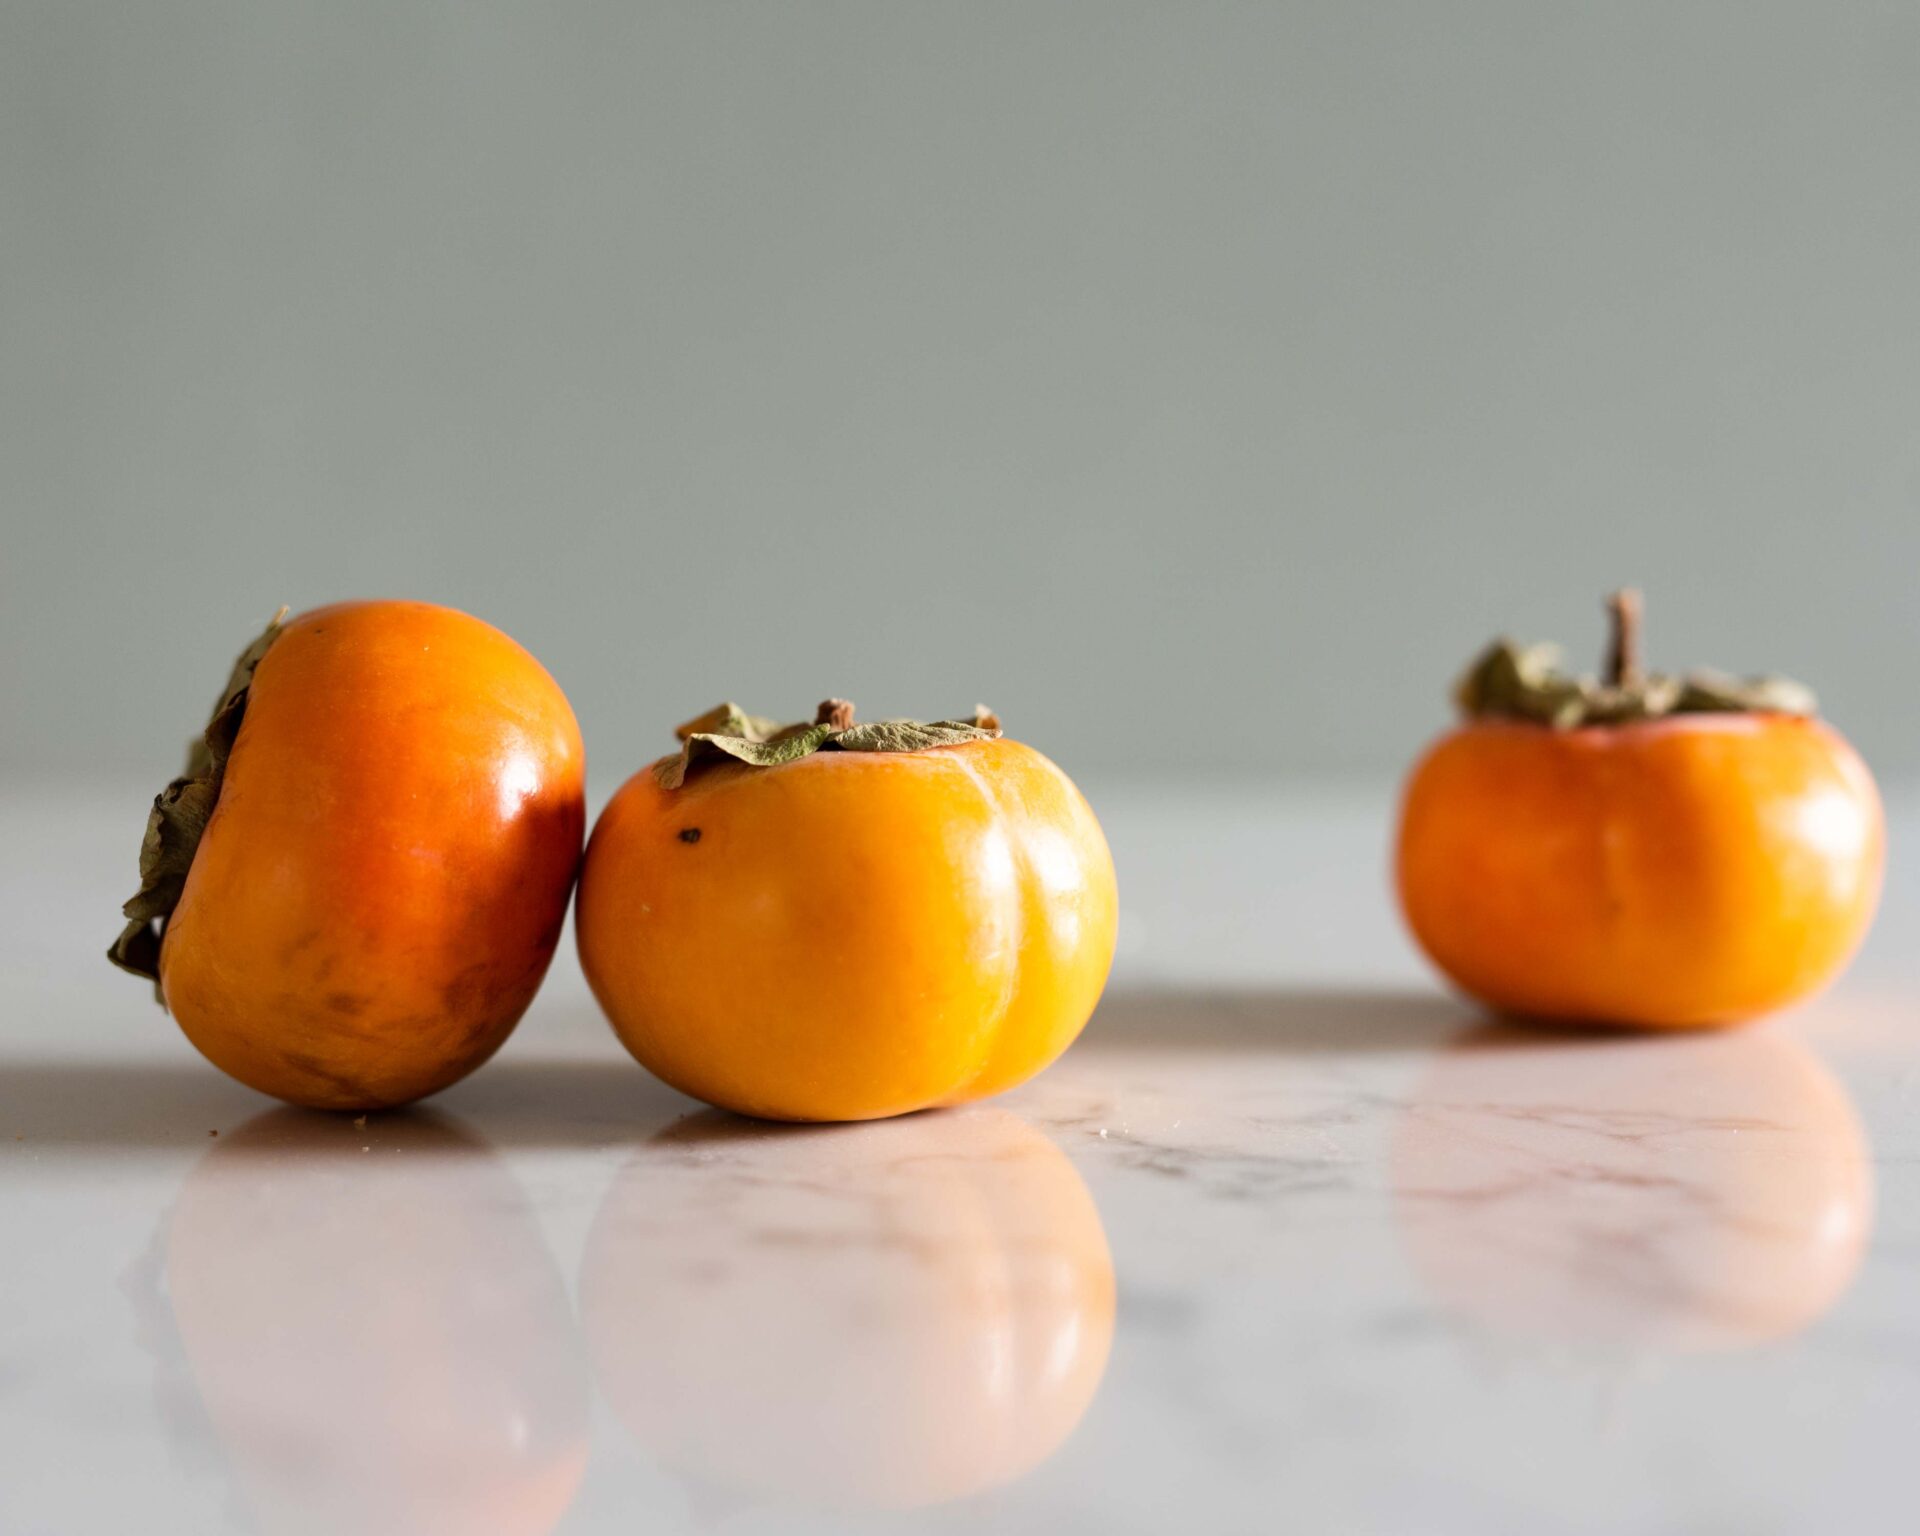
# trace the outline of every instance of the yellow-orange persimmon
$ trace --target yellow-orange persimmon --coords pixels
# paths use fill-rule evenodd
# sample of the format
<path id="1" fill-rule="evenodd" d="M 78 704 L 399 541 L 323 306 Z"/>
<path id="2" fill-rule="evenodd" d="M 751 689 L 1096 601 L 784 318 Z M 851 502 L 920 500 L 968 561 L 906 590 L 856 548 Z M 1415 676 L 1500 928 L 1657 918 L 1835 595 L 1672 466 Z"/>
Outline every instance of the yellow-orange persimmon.
<path id="1" fill-rule="evenodd" d="M 1036 750 L 1003 738 L 985 712 L 967 722 L 851 724 L 851 708 L 834 700 L 813 726 L 781 727 L 725 707 L 681 729 L 683 752 L 635 775 L 613 798 L 594 829 L 582 871 L 576 930 L 585 973 L 620 1038 L 645 1066 L 679 1090 L 727 1109 L 780 1120 L 858 1120 L 978 1099 L 1025 1081 L 1065 1051 L 1091 1014 L 1109 971 L 1115 941 L 1116 895 L 1111 855 L 1092 812 L 1069 778 Z"/>
<path id="2" fill-rule="evenodd" d="M 1602 684 L 1560 673 L 1548 649 L 1496 644 L 1460 685 L 1467 722 L 1434 745 L 1414 770 L 1403 796 L 1396 873 L 1404 914 L 1425 952 L 1461 989 L 1497 1009 L 1534 1017 L 1648 1027 L 1724 1025 L 1774 1010 L 1814 991 L 1839 973 L 1868 929 L 1880 889 L 1884 844 L 1883 814 L 1872 777 L 1845 739 L 1813 715 L 1810 695 L 1778 679 L 1742 682 L 1708 673 L 1673 679 L 1640 673 L 1632 595 L 1619 597 L 1613 674 Z"/>
<path id="3" fill-rule="evenodd" d="M 465 614 L 420 602 L 339 603 L 275 624 L 242 658 L 189 770 L 157 798 L 142 858 L 143 889 L 127 905 L 128 926 L 112 953 L 118 963 L 158 980 L 165 1003 L 195 1047 L 242 1083 L 297 1104 L 345 1110 L 398 1105 L 437 1091 L 473 1070 L 500 1046 L 535 994 L 558 941 L 584 835 L 583 746 L 566 696 L 534 658 L 504 634 Z"/>

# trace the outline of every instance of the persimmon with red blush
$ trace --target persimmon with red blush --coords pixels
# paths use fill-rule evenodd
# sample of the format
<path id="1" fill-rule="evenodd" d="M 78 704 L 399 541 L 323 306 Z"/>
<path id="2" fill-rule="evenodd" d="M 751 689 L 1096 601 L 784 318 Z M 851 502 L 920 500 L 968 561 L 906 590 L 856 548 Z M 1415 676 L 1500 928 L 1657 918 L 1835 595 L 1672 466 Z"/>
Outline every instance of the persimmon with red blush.
<path id="1" fill-rule="evenodd" d="M 357 1110 L 401 1105 L 449 1086 L 497 1050 L 533 998 L 556 948 L 580 858 L 584 821 L 584 749 L 567 697 L 535 659 L 501 631 L 458 611 L 414 601 L 339 603 L 274 623 L 241 657 L 186 771 L 155 799 L 141 856 L 142 883 L 109 958 L 156 982 L 163 1001 L 191 1042 L 219 1068 L 258 1090 L 306 1107 Z"/>

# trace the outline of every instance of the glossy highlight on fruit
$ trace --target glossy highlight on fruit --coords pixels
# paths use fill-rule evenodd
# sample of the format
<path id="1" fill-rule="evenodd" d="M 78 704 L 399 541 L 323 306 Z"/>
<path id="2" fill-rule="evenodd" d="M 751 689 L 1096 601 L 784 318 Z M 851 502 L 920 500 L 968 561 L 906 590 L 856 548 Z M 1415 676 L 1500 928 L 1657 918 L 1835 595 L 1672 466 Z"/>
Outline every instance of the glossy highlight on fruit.
<path id="1" fill-rule="evenodd" d="M 1865 935 L 1877 903 L 1884 859 L 1884 817 L 1871 775 L 1846 740 L 1811 714 L 1811 696 L 1778 682 L 1644 677 L 1632 666 L 1606 683 L 1577 682 L 1542 666 L 1538 655 L 1511 647 L 1491 650 L 1461 688 L 1469 719 L 1431 748 L 1412 772 L 1403 797 L 1397 853 L 1397 884 L 1406 919 L 1426 954 L 1461 989 L 1495 1008 L 1528 1017 L 1672 1029 L 1728 1024 L 1766 1013 L 1806 996 L 1836 977 Z"/>
<path id="2" fill-rule="evenodd" d="M 1003 738 L 984 711 L 968 722 L 850 724 L 850 707 L 830 700 L 815 725 L 781 727 L 724 709 L 682 728 L 683 752 L 633 776 L 600 816 L 583 865 L 576 929 L 585 973 L 620 1038 L 647 1068 L 681 1091 L 738 1112 L 788 1121 L 869 1119 L 982 1098 L 1027 1080 L 1068 1048 L 1096 1006 L 1114 953 L 1117 901 L 1111 856 L 1092 812 L 1069 778 L 1036 750 Z"/>
<path id="3" fill-rule="evenodd" d="M 142 860 L 143 884 L 113 958 L 158 982 L 166 1005 L 194 1045 L 221 1069 L 258 1090 L 307 1107 L 361 1109 L 398 1105 L 440 1090 L 474 1069 L 500 1046 L 534 996 L 557 944 L 580 855 L 585 819 L 582 740 L 566 696 L 536 660 L 503 633 L 458 611 L 419 602 L 370 601 L 326 606 L 273 626 L 242 659 L 200 752 L 157 802 Z"/>

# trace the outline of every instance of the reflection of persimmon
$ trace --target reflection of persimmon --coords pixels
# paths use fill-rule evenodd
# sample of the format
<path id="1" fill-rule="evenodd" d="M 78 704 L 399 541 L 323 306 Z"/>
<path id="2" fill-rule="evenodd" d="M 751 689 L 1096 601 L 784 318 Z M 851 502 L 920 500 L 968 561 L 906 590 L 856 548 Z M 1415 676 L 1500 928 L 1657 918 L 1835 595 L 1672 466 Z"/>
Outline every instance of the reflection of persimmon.
<path id="1" fill-rule="evenodd" d="M 1847 1093 L 1813 1053 L 1773 1032 L 1631 1038 L 1590 1035 L 1548 1039 L 1506 1026 L 1482 1026 L 1449 1045 L 1411 1097 L 1396 1134 L 1392 1165 L 1398 1223 L 1407 1253 L 1442 1304 L 1498 1332 L 1564 1343 L 1680 1351 L 1738 1348 L 1797 1333 L 1834 1305 L 1860 1266 L 1871 1228 L 1873 1199 L 1868 1144 Z"/>
<path id="2" fill-rule="evenodd" d="M 1071 1162 L 1047 1139 L 1010 1113 L 980 1109 L 834 1129 L 755 1130 L 707 1113 L 661 1137 L 623 1171 L 597 1214 L 581 1277 L 583 1325 L 600 1386 L 637 1439 L 682 1475 L 764 1496 L 839 1506 L 915 1507 L 1000 1485 L 1040 1463 L 1063 1443 L 1093 1399 L 1107 1359 L 1114 1319 L 1114 1275 L 1097 1209 Z"/>
<path id="3" fill-rule="evenodd" d="M 190 1174 L 170 1217 L 164 1273 L 181 1342 L 209 1416 L 263 1529 L 278 1533 L 474 1533 L 502 1536 L 551 1531 L 572 1500 L 587 1459 L 587 1386 L 564 1285 L 523 1193 L 500 1160 L 447 1120 L 416 1115 L 380 1122 L 368 1133 L 282 1109 L 257 1118 L 212 1150 Z"/>

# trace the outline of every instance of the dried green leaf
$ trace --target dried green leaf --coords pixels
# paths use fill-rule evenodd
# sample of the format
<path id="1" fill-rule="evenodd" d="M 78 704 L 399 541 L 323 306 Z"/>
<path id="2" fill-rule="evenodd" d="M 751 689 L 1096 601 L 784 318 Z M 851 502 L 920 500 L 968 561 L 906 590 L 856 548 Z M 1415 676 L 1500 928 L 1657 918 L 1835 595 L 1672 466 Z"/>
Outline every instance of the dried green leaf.
<path id="1" fill-rule="evenodd" d="M 1677 679 L 1659 674 L 1647 674 L 1635 685 L 1609 686 L 1590 679 L 1580 680 L 1582 710 L 1576 724 L 1610 724 L 1655 718 L 1673 712 L 1681 696 L 1681 684 Z"/>
<path id="2" fill-rule="evenodd" d="M 127 924 L 107 953 L 115 965 L 153 981 L 158 996 L 158 958 L 167 920 L 179 901 L 201 837 L 217 802 L 227 761 L 239 731 L 254 670 L 279 635 L 288 609 L 281 607 L 264 631 L 239 655 L 203 735 L 190 745 L 186 773 L 172 781 L 154 800 L 143 837 L 139 863 L 141 885 L 122 907 Z"/>
<path id="3" fill-rule="evenodd" d="M 753 741 L 764 741 L 788 729 L 776 720 L 748 715 L 732 702 L 726 702 L 675 728 L 675 737 L 684 744 L 696 736 L 715 736 L 738 737 Z"/>
<path id="4" fill-rule="evenodd" d="M 1579 681 L 1560 669 L 1561 651 L 1551 643 L 1526 646 L 1504 637 L 1492 643 L 1460 679 L 1453 690 L 1456 704 L 1470 716 L 1500 716 L 1525 719 L 1556 726 L 1574 724 L 1586 707 Z"/>
<path id="5" fill-rule="evenodd" d="M 1650 673 L 1624 684 L 1608 684 L 1565 671 L 1559 648 L 1550 644 L 1524 645 L 1502 638 L 1484 650 L 1454 687 L 1454 701 L 1469 718 L 1510 718 L 1561 729 L 1656 719 L 1675 714 L 1709 712 L 1766 712 L 1813 716 L 1818 709 L 1811 691 L 1790 680 L 1776 677 L 1740 679 L 1708 671 L 1692 672 L 1681 678 Z"/>
<path id="6" fill-rule="evenodd" d="M 947 720 L 926 723 L 909 720 L 890 720 L 855 724 L 832 738 L 831 745 L 838 750 L 869 752 L 914 752 L 992 738 L 999 734 L 965 721 Z"/>
<path id="7" fill-rule="evenodd" d="M 795 726 L 775 729 L 763 739 L 756 735 L 703 732 L 686 737 L 681 754 L 659 760 L 654 770 L 663 788 L 678 789 L 690 773 L 707 763 L 726 757 L 758 767 L 771 767 L 797 760 L 817 750 L 831 733 L 827 726 Z"/>
<path id="8" fill-rule="evenodd" d="M 1812 690 L 1794 680 L 1776 676 L 1742 678 L 1704 669 L 1691 672 L 1682 680 L 1679 710 L 1690 712 L 1754 712 L 1777 713 L 1810 717 L 1818 714 L 1818 702 Z"/>
<path id="9" fill-rule="evenodd" d="M 820 750 L 864 752 L 909 752 L 931 750 L 1000 736 L 998 717 L 981 704 L 970 718 L 926 722 L 898 720 L 850 724 L 838 729 L 823 720 L 783 726 L 765 717 L 750 716 L 733 704 L 724 704 L 677 729 L 682 751 L 654 763 L 652 771 L 664 789 L 677 789 L 706 764 L 732 759 L 756 767 L 773 767 L 798 760 Z M 839 700 L 830 700 L 821 707 L 836 719 L 847 719 L 852 709 Z"/>

